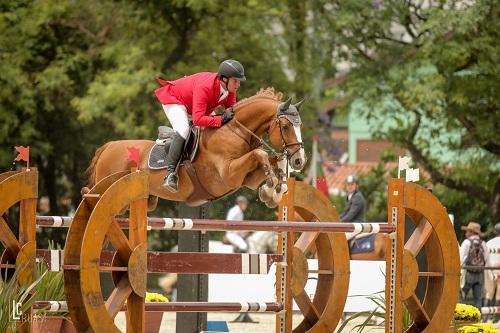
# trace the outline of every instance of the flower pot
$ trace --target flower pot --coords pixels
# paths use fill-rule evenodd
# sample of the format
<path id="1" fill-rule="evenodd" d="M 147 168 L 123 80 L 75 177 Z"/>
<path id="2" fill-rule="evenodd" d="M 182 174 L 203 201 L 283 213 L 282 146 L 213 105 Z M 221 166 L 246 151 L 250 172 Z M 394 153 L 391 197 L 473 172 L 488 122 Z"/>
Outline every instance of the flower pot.
<path id="1" fill-rule="evenodd" d="M 41 317 L 35 316 L 33 320 L 32 328 L 34 333 L 60 333 L 63 321 L 65 321 L 64 317 L 56 316 L 45 316 Z"/>
<path id="2" fill-rule="evenodd" d="M 78 333 L 72 322 L 69 318 L 70 317 L 64 317 L 65 320 L 64 320 L 62 324 L 60 333 Z"/>
<path id="3" fill-rule="evenodd" d="M 56 316 L 35 316 L 32 325 L 33 329 L 33 333 L 77 333 L 77 331 L 73 324 L 69 318 L 70 317 Z"/>
<path id="4" fill-rule="evenodd" d="M 160 329 L 163 315 L 163 312 L 146 312 L 145 315 L 145 333 L 158 333 Z"/>

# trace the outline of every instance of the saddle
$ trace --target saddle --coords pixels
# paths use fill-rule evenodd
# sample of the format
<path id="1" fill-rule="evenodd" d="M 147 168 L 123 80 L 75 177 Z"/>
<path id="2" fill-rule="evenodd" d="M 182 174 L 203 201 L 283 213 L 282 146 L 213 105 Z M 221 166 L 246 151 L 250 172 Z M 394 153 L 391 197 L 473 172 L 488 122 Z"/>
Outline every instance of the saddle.
<path id="1" fill-rule="evenodd" d="M 349 241 L 350 253 L 350 254 L 367 253 L 374 251 L 375 239 L 376 234 L 371 234 L 367 235 L 359 235 L 360 237 L 357 236 L 353 239 Z"/>
<path id="2" fill-rule="evenodd" d="M 216 198 L 208 192 L 198 178 L 196 171 L 192 164 L 197 154 L 200 142 L 201 134 L 200 128 L 196 126 L 191 126 L 190 131 L 186 140 L 183 152 L 180 161 L 179 166 L 184 166 L 189 176 L 194 187 L 194 190 L 188 200 L 192 202 L 206 202 L 207 199 L 211 200 Z M 167 168 L 166 161 L 168 148 L 172 141 L 175 132 L 172 128 L 165 126 L 158 126 L 158 137 L 155 143 L 149 152 L 148 161 L 148 168 L 152 170 L 159 170 Z"/>
<path id="3" fill-rule="evenodd" d="M 172 141 L 175 132 L 172 128 L 165 126 L 158 126 L 158 137 L 155 144 L 151 149 L 148 158 L 148 168 L 155 170 L 165 169 L 167 167 L 166 162 L 167 153 L 166 152 Z M 192 125 L 185 144 L 183 153 L 180 161 L 180 165 L 184 165 L 187 161 L 192 162 L 196 156 L 197 150 L 198 152 L 200 133 L 200 128 Z"/>

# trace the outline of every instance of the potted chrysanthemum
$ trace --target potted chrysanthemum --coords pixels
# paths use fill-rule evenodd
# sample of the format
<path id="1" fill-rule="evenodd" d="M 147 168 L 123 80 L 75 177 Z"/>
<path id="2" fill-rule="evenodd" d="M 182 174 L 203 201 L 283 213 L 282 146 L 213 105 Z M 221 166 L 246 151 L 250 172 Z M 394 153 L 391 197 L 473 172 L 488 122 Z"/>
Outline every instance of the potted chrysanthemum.
<path id="1" fill-rule="evenodd" d="M 461 327 L 478 323 L 481 317 L 480 311 L 475 307 L 471 305 L 464 304 L 458 303 L 455 307 L 454 316 L 452 322 L 450 326 L 449 332 L 452 333 L 458 332 Z"/>
<path id="2" fill-rule="evenodd" d="M 160 329 L 163 315 L 163 312 L 159 312 L 147 311 L 145 314 L 145 333 L 158 333 Z M 152 293 L 148 292 L 146 294 L 145 301 L 146 303 L 161 302 L 167 302 L 169 301 L 167 297 L 161 294 L 157 293 Z"/>

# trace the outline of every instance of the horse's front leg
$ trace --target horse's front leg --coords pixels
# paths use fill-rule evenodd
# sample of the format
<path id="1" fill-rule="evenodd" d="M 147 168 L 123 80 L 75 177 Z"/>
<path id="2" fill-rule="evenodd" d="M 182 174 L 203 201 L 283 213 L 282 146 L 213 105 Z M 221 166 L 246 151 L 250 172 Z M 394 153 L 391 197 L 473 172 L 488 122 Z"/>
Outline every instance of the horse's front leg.
<path id="1" fill-rule="evenodd" d="M 237 159 L 232 160 L 227 164 L 222 167 L 221 176 L 224 182 L 228 187 L 235 188 L 242 186 L 245 180 L 249 174 L 261 168 L 265 180 L 266 179 L 269 186 L 273 186 L 273 178 L 276 179 L 268 158 L 268 154 L 261 149 L 255 149 Z"/>
<path id="2" fill-rule="evenodd" d="M 286 157 L 281 159 L 277 161 L 277 166 L 279 170 L 278 183 L 276 187 L 276 191 L 279 193 L 286 193 L 288 189 L 287 186 L 287 176 L 288 178 L 287 171 L 287 161 Z"/>
<path id="3" fill-rule="evenodd" d="M 252 190 L 256 190 L 266 179 L 266 176 L 264 171 L 263 168 L 258 168 L 248 174 L 243 183 L 243 187 L 244 186 Z"/>

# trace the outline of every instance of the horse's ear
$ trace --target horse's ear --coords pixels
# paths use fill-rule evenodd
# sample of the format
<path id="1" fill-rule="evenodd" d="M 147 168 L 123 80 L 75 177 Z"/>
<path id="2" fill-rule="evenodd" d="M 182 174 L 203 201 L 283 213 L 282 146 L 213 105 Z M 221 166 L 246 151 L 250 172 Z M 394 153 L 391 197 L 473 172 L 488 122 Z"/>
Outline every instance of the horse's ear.
<path id="1" fill-rule="evenodd" d="M 289 98 L 282 104 L 281 109 L 283 111 L 287 111 L 289 109 L 291 102 L 292 98 L 291 97 Z"/>
<path id="2" fill-rule="evenodd" d="M 302 100 L 295 104 L 294 105 L 298 112 L 299 110 L 300 112 L 300 108 L 303 104 L 305 100 L 303 98 Z"/>

